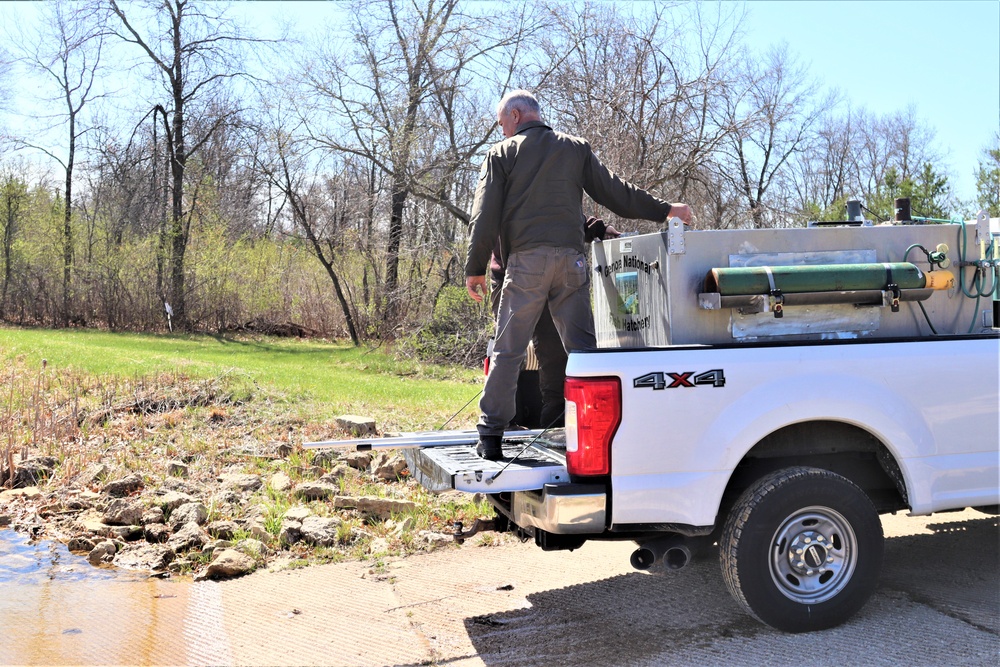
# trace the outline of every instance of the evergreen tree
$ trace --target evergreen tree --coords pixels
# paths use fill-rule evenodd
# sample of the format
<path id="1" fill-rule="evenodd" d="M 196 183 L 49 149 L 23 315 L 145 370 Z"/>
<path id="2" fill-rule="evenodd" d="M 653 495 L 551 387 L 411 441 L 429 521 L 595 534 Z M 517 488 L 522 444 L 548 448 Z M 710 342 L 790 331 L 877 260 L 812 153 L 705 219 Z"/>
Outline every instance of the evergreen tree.
<path id="1" fill-rule="evenodd" d="M 1000 215 L 1000 133 L 994 137 L 994 146 L 990 148 L 985 148 L 976 173 L 977 179 L 977 206 L 981 209 L 986 209 L 992 217 Z"/>

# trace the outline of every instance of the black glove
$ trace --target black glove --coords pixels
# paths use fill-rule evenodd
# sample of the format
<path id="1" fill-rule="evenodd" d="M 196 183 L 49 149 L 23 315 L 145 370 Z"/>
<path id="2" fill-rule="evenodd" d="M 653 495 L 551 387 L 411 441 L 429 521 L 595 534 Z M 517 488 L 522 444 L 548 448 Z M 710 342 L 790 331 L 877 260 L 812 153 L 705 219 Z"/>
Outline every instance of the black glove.
<path id="1" fill-rule="evenodd" d="M 612 226 L 605 223 L 603 219 L 592 216 L 585 221 L 585 239 L 588 243 L 594 241 L 595 239 L 602 240 L 606 238 L 617 238 L 622 234 Z"/>

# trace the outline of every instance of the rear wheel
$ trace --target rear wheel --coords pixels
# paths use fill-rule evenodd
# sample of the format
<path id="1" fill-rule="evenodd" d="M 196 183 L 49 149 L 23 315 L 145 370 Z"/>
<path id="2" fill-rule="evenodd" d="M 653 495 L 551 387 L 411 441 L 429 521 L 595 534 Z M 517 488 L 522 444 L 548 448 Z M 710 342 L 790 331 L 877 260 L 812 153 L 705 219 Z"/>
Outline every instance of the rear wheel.
<path id="1" fill-rule="evenodd" d="M 762 478 L 744 492 L 729 514 L 720 539 L 720 554 L 723 576 L 732 595 L 749 613 L 768 625 L 787 632 L 803 632 L 829 628 L 843 623 L 861 608 L 875 590 L 881 567 L 883 551 L 883 532 L 877 512 L 865 493 L 847 478 L 818 468 L 795 467 L 777 471 Z"/>

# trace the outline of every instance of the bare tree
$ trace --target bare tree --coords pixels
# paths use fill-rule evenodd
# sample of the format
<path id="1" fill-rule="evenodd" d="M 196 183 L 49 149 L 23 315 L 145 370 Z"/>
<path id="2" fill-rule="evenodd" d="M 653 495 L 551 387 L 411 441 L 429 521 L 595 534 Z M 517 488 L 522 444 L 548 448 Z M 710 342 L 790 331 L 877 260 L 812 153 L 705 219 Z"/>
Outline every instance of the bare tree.
<path id="1" fill-rule="evenodd" d="M 858 196 L 864 200 L 873 199 L 891 169 L 899 179 L 914 179 L 927 162 L 935 163 L 941 158 L 933 148 L 934 133 L 920 121 L 913 106 L 904 110 L 880 116 L 866 113 L 859 116 L 859 135 L 855 147 L 855 160 L 853 166 L 854 183 Z"/>
<path id="2" fill-rule="evenodd" d="M 364 203 L 358 201 L 357 192 L 350 182 L 350 173 L 357 174 L 348 160 L 343 164 L 338 179 L 326 181 L 314 173 L 309 175 L 306 156 L 299 152 L 304 146 L 288 134 L 278 131 L 272 144 L 274 151 L 271 160 L 259 165 L 271 182 L 284 196 L 292 218 L 293 231 L 300 230 L 331 280 L 352 341 L 357 346 L 361 340 L 356 323 L 355 311 L 348 295 L 348 288 L 341 279 L 337 266 L 340 256 L 348 245 L 349 229 Z"/>
<path id="3" fill-rule="evenodd" d="M 101 96 L 95 92 L 94 84 L 101 64 L 101 57 L 104 45 L 104 12 L 98 7 L 86 4 L 76 5 L 58 0 L 46 5 L 39 25 L 35 31 L 21 36 L 20 50 L 23 55 L 21 59 L 53 85 L 55 93 L 46 100 L 60 105 L 63 109 L 56 118 L 66 125 L 65 158 L 25 137 L 18 142 L 23 145 L 43 152 L 59 164 L 64 173 L 64 204 L 62 234 L 62 294 L 61 319 L 63 327 L 69 325 L 71 314 L 71 286 L 74 263 L 73 197 L 74 173 L 77 163 L 78 141 L 91 129 L 81 121 L 85 106 Z"/>
<path id="4" fill-rule="evenodd" d="M 555 28 L 549 31 L 540 49 L 544 52 L 537 67 L 538 90 L 546 102 L 547 115 L 564 130 L 588 138 L 604 160 L 626 179 L 659 192 L 672 200 L 698 198 L 694 203 L 701 211 L 709 211 L 710 167 L 714 155 L 730 128 L 717 122 L 711 113 L 730 93 L 733 83 L 737 14 L 706 15 L 701 7 L 681 8 L 667 4 L 646 5 L 640 13 L 602 2 L 577 5 L 555 4 L 551 9 Z M 640 228 L 652 228 L 651 224 L 638 223 Z"/>
<path id="5" fill-rule="evenodd" d="M 828 113 L 817 123 L 810 150 L 797 153 L 790 162 L 792 188 L 795 193 L 797 208 L 806 219 L 843 219 L 846 215 L 846 200 L 856 196 L 857 189 L 854 173 L 858 143 L 861 137 L 858 112 L 848 107 L 843 114 Z"/>
<path id="6" fill-rule="evenodd" d="M 226 82 L 249 75 L 240 67 L 239 51 L 241 46 L 252 39 L 244 35 L 238 26 L 223 14 L 203 11 L 202 6 L 216 8 L 210 3 L 197 3 L 193 0 L 148 0 L 143 3 L 124 4 L 111 0 L 110 7 L 120 24 L 113 32 L 124 41 L 137 47 L 151 63 L 168 96 L 167 101 L 153 105 L 149 113 L 155 122 L 163 122 L 170 176 L 170 195 L 169 224 L 165 235 L 169 245 L 169 296 L 176 322 L 183 327 L 187 327 L 185 258 L 191 230 L 191 208 L 185 206 L 186 174 L 189 161 L 206 143 L 219 128 L 232 119 L 229 112 L 199 126 L 191 124 L 191 117 L 204 113 L 206 105 L 220 96 Z"/>
<path id="7" fill-rule="evenodd" d="M 925 165 L 937 162 L 939 157 L 933 146 L 933 132 L 920 121 L 912 107 L 880 116 L 874 115 L 865 109 L 848 107 L 845 111 L 830 109 L 814 127 L 808 150 L 799 152 L 792 158 L 792 172 L 789 177 L 792 182 L 800 217 L 804 219 L 842 219 L 846 214 L 846 199 L 860 199 L 865 206 L 875 207 L 876 203 L 885 200 L 887 190 L 892 184 L 926 182 L 929 188 L 934 180 L 925 173 Z M 939 194 L 933 198 L 943 204 L 947 200 Z M 877 211 L 880 216 L 887 216 L 887 210 Z"/>
<path id="8" fill-rule="evenodd" d="M 491 138 L 492 114 L 476 104 L 475 83 L 490 80 L 475 69 L 510 54 L 507 50 L 535 28 L 511 14 L 512 32 L 496 37 L 474 29 L 468 17 L 458 11 L 459 0 L 367 1 L 353 5 L 349 50 L 336 40 L 305 69 L 308 102 L 301 106 L 304 129 L 312 142 L 332 154 L 355 156 L 370 166 L 369 185 L 377 183 L 376 173 L 386 180 L 387 217 L 383 274 L 384 316 L 391 325 L 401 315 L 400 260 L 408 207 L 413 197 L 431 203 L 463 223 L 469 217 L 462 198 L 471 194 L 461 181 L 465 172 L 475 171 L 471 160 Z M 376 192 L 372 192 L 372 215 L 376 214 Z"/>
<path id="9" fill-rule="evenodd" d="M 809 149 L 815 124 L 835 102 L 834 96 L 818 99 L 818 85 L 810 80 L 805 70 L 788 54 L 786 46 L 769 50 L 761 63 L 747 57 L 744 73 L 744 93 L 729 99 L 722 111 L 722 123 L 732 129 L 727 139 L 720 166 L 724 177 L 743 199 L 754 227 L 765 227 L 776 223 L 775 213 L 784 214 L 788 212 L 787 199 L 770 195 L 770 189 L 788 176 L 789 162 L 794 156 Z"/>

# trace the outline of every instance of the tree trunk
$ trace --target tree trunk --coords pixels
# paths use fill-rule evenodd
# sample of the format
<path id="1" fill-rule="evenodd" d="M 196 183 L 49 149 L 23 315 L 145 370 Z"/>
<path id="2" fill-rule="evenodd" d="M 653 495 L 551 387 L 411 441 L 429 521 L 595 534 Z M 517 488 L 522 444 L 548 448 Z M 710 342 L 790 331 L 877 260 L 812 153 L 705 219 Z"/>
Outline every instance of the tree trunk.
<path id="1" fill-rule="evenodd" d="M 186 74 L 183 69 L 181 34 L 181 24 L 182 10 L 180 6 L 173 18 L 172 36 L 173 40 L 172 89 L 174 107 L 172 141 L 171 151 L 172 155 L 171 170 L 173 184 L 170 234 L 171 240 L 171 253 L 170 274 L 171 296 L 175 322 L 180 329 L 188 330 L 189 324 L 186 309 L 185 276 L 185 256 L 188 237 L 184 222 L 183 200 L 185 167 L 187 158 L 185 143 L 185 101 L 184 90 Z"/>
<path id="2" fill-rule="evenodd" d="M 69 147 L 65 173 L 65 204 L 63 234 L 63 276 L 61 318 L 63 327 L 68 327 L 70 320 L 70 314 L 71 300 L 70 296 L 73 262 L 73 232 L 71 223 L 73 195 L 72 190 L 74 164 L 75 160 L 75 115 L 71 108 L 69 119 Z"/>

